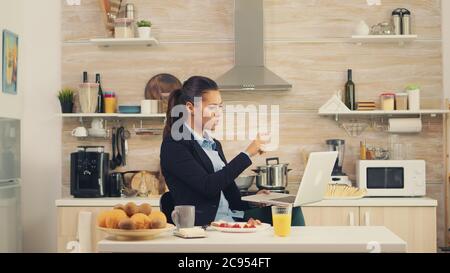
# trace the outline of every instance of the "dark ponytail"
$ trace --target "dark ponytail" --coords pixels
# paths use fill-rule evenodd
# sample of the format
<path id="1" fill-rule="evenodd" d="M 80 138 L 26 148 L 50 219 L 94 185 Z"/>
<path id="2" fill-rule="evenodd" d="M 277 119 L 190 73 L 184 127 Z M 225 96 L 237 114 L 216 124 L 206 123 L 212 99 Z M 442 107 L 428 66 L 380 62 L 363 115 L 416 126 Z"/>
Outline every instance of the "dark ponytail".
<path id="1" fill-rule="evenodd" d="M 209 91 L 218 90 L 218 85 L 212 80 L 208 78 L 199 76 L 193 76 L 186 81 L 181 89 L 176 90 L 172 92 L 168 100 L 168 106 L 166 116 L 166 124 L 164 130 L 164 138 L 171 135 L 172 125 L 181 117 L 172 117 L 172 110 L 175 106 L 180 105 L 185 105 L 189 102 L 194 103 L 194 99 L 197 97 L 202 97 L 203 94 Z"/>
<path id="2" fill-rule="evenodd" d="M 171 112 L 173 108 L 177 105 L 179 105 L 180 98 L 182 94 L 182 89 L 177 89 L 170 94 L 168 101 L 168 105 L 166 115 L 166 123 L 163 134 L 164 138 L 170 135 L 172 126 L 176 121 L 177 119 L 171 117 Z"/>

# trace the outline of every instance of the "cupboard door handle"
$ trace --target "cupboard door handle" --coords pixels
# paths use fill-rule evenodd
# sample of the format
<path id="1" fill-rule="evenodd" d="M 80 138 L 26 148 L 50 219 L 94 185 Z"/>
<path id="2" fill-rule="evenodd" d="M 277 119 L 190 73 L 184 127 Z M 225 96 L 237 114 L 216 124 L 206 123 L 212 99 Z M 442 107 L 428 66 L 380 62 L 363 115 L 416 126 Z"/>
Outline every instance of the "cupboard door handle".
<path id="1" fill-rule="evenodd" d="M 365 218 L 364 216 L 365 220 L 365 226 L 370 226 L 370 214 L 369 212 L 365 212 Z"/>
<path id="2" fill-rule="evenodd" d="M 354 214 L 353 212 L 349 212 L 349 225 L 351 226 L 355 226 L 355 219 Z"/>

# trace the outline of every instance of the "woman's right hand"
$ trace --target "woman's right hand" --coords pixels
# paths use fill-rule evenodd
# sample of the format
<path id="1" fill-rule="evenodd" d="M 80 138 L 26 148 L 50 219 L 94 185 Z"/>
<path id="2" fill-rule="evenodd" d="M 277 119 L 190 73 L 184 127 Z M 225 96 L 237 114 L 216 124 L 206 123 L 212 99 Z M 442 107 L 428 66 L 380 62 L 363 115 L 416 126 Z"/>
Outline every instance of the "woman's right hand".
<path id="1" fill-rule="evenodd" d="M 250 157 L 256 156 L 257 155 L 261 155 L 264 153 L 261 148 L 262 146 L 263 145 L 268 143 L 268 141 L 265 141 L 261 140 L 261 138 L 259 134 L 256 139 L 250 144 L 246 150 L 246 153 L 248 153 Z"/>

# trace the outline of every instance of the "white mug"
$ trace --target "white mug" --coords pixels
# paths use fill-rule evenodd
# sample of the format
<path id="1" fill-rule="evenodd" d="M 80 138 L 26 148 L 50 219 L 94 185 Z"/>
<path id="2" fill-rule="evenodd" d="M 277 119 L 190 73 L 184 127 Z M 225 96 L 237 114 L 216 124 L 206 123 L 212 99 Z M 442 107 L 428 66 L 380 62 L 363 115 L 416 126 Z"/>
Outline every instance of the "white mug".
<path id="1" fill-rule="evenodd" d="M 176 206 L 173 211 L 171 215 L 173 221 L 178 229 L 193 228 L 195 227 L 195 207 L 193 206 Z"/>
<path id="2" fill-rule="evenodd" d="M 142 100 L 141 103 L 141 114 L 147 115 L 151 114 L 151 100 Z"/>
<path id="3" fill-rule="evenodd" d="M 86 137 L 88 136 L 88 132 L 86 128 L 83 127 L 79 127 L 77 128 L 72 131 L 72 136 L 77 137 Z"/>
<path id="4" fill-rule="evenodd" d="M 278 149 L 277 145 L 272 143 L 272 138 L 271 134 L 267 133 L 261 133 L 259 136 L 262 141 L 266 142 L 266 144 L 262 144 L 261 147 L 261 151 L 266 152 L 272 152 L 277 150 Z"/>
<path id="5" fill-rule="evenodd" d="M 148 115 L 153 114 L 157 114 L 159 111 L 159 100 L 145 100 L 141 101 L 141 114 Z"/>
<path id="6" fill-rule="evenodd" d="M 91 124 L 91 128 L 93 129 L 100 130 L 104 129 L 103 123 L 103 119 L 93 119 Z"/>

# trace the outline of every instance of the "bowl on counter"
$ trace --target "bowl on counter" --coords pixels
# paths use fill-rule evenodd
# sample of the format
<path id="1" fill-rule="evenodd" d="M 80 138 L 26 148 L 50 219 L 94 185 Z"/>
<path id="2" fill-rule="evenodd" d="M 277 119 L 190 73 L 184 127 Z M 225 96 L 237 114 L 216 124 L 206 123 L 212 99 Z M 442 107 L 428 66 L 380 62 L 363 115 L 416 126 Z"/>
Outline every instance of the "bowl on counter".
<path id="1" fill-rule="evenodd" d="M 97 227 L 97 229 L 106 233 L 109 235 L 113 236 L 116 240 L 121 241 L 129 241 L 146 240 L 150 240 L 154 239 L 159 235 L 175 230 L 175 226 L 171 224 L 167 224 L 167 227 L 160 229 L 148 229 L 132 230 L 112 229 Z"/>
<path id="2" fill-rule="evenodd" d="M 236 185 L 237 185 L 239 190 L 243 191 L 247 191 L 250 187 L 251 188 L 255 180 L 256 176 L 242 176 L 244 177 L 239 177 L 236 179 L 235 180 Z"/>
<path id="3" fill-rule="evenodd" d="M 126 114 L 140 114 L 141 112 L 141 106 L 135 105 L 120 105 L 118 106 L 119 110 L 119 113 Z"/>

